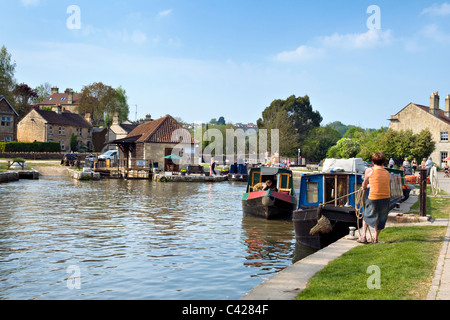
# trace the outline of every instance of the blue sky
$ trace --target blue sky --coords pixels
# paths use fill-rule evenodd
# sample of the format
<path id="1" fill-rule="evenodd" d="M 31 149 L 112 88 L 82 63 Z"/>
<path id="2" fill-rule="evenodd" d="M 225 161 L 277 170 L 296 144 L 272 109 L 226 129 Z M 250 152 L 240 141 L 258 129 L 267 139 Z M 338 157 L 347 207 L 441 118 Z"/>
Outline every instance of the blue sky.
<path id="1" fill-rule="evenodd" d="M 450 2 L 416 1 L 376 1 L 354 0 L 339 1 L 261 0 L 229 1 L 203 0 L 120 1 L 0 0 L 0 45 L 5 45 L 17 64 L 16 80 L 34 87 L 47 82 L 64 90 L 68 87 L 80 92 L 83 86 L 99 81 L 114 87 L 121 86 L 126 89 L 131 110 L 130 120 L 135 120 L 136 108 L 139 119 L 150 113 L 154 119 L 169 114 L 189 122 L 205 121 L 222 116 L 229 122 L 254 123 L 274 99 L 284 99 L 293 94 L 297 96 L 309 95 L 314 109 L 319 111 L 324 119 L 323 124 L 338 120 L 344 123 L 373 128 L 389 125 L 387 119 L 411 102 L 428 105 L 431 92 L 440 91 L 442 109 L 445 96 L 450 93 L 449 71 L 450 27 Z M 72 15 L 66 11 L 71 4 L 80 7 L 80 29 L 68 29 L 67 21 Z M 380 29 L 369 30 L 367 22 L 375 13 L 366 11 L 372 5 L 378 5 Z"/>

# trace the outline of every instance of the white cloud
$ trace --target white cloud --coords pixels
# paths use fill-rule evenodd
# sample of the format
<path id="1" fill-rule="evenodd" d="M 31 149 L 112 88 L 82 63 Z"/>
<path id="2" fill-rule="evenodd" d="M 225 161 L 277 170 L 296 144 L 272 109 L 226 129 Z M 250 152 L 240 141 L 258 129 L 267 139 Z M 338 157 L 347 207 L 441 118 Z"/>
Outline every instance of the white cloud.
<path id="1" fill-rule="evenodd" d="M 317 48 L 304 45 L 299 47 L 294 51 L 285 51 L 280 53 L 276 55 L 275 60 L 283 62 L 305 62 L 317 58 L 321 57 L 325 54 L 325 50 L 321 48 Z"/>
<path id="2" fill-rule="evenodd" d="M 342 48 L 347 49 L 357 49 L 372 48 L 374 47 L 388 45 L 392 43 L 393 39 L 392 35 L 390 30 L 384 31 L 375 29 L 373 30 L 369 30 L 365 33 L 347 34 L 343 34 L 343 35 L 336 33 L 330 36 L 320 37 L 319 39 L 319 43 L 326 47 Z"/>
<path id="3" fill-rule="evenodd" d="M 448 3 L 444 3 L 440 5 L 436 4 L 434 4 L 431 6 L 424 9 L 421 14 L 424 15 L 439 16 L 443 16 L 450 15 L 450 4 Z"/>
<path id="4" fill-rule="evenodd" d="M 313 45 L 302 45 L 295 50 L 282 52 L 276 55 L 275 60 L 283 62 L 304 62 L 322 58 L 326 55 L 328 50 L 335 49 L 351 50 L 372 48 L 382 46 L 390 45 L 394 40 L 394 39 L 390 30 L 383 31 L 374 29 L 364 33 L 348 34 L 341 34 L 335 33 L 330 36 L 325 36 L 316 38 Z"/>
<path id="5" fill-rule="evenodd" d="M 449 44 L 450 42 L 450 34 L 447 34 L 440 30 L 438 26 L 436 24 L 432 24 L 424 27 L 422 31 L 422 34 L 427 37 L 439 43 L 445 44 Z"/>
<path id="6" fill-rule="evenodd" d="M 158 13 L 158 16 L 163 17 L 163 16 L 167 16 L 172 13 L 173 10 L 171 9 L 167 9 L 169 10 L 165 10 Z"/>
<path id="7" fill-rule="evenodd" d="M 22 5 L 26 7 L 37 6 L 40 4 L 40 0 L 21 0 Z"/>

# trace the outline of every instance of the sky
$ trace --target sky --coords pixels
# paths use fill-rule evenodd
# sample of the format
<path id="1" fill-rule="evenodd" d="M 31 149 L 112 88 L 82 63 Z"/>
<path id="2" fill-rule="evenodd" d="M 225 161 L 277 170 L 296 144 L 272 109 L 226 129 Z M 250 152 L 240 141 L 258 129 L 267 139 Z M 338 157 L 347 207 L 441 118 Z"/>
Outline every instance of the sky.
<path id="1" fill-rule="evenodd" d="M 306 1 L 298 0 L 162 0 L 158 1 L 0 0 L 0 46 L 5 45 L 16 64 L 15 81 L 34 87 L 47 82 L 63 91 L 68 87 L 80 92 L 84 86 L 98 81 L 116 88 L 121 86 L 126 90 L 132 122 L 149 114 L 155 119 L 168 114 L 188 122 L 204 122 L 223 116 L 228 123 L 255 123 L 273 100 L 309 95 L 314 110 L 318 110 L 323 118 L 323 125 L 335 121 L 367 128 L 378 128 L 389 125 L 388 119 L 411 102 L 429 106 L 431 92 L 439 91 L 443 108 L 446 95 L 450 93 L 450 2 L 435 1 L 331 0 Z"/>

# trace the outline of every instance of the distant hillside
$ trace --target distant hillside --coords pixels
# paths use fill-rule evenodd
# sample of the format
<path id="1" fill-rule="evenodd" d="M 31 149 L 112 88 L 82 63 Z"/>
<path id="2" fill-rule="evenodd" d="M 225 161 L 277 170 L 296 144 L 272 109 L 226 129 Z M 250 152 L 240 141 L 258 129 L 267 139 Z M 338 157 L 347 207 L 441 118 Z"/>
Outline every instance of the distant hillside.
<path id="1" fill-rule="evenodd" d="M 357 127 L 358 126 L 350 125 L 346 125 L 339 121 L 336 121 L 326 125 L 336 130 L 343 136 L 349 129 Z M 370 133 L 378 129 L 368 128 L 370 129 L 367 129 Z"/>

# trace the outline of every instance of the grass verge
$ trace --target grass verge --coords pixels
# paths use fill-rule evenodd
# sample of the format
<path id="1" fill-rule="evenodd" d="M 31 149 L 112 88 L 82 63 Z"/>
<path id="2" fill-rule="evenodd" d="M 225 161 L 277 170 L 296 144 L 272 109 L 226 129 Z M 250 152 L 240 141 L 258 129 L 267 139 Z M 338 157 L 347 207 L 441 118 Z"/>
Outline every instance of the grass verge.
<path id="1" fill-rule="evenodd" d="M 394 227 L 384 230 L 380 236 L 381 243 L 362 246 L 353 249 L 345 254 L 340 258 L 331 262 L 328 266 L 314 276 L 310 281 L 307 288 L 296 298 L 300 300 L 424 300 L 427 296 L 446 231 L 446 227 L 432 226 L 418 227 Z M 377 274 L 371 269 L 374 265 L 379 272 L 380 289 L 370 289 L 374 285 Z"/>

